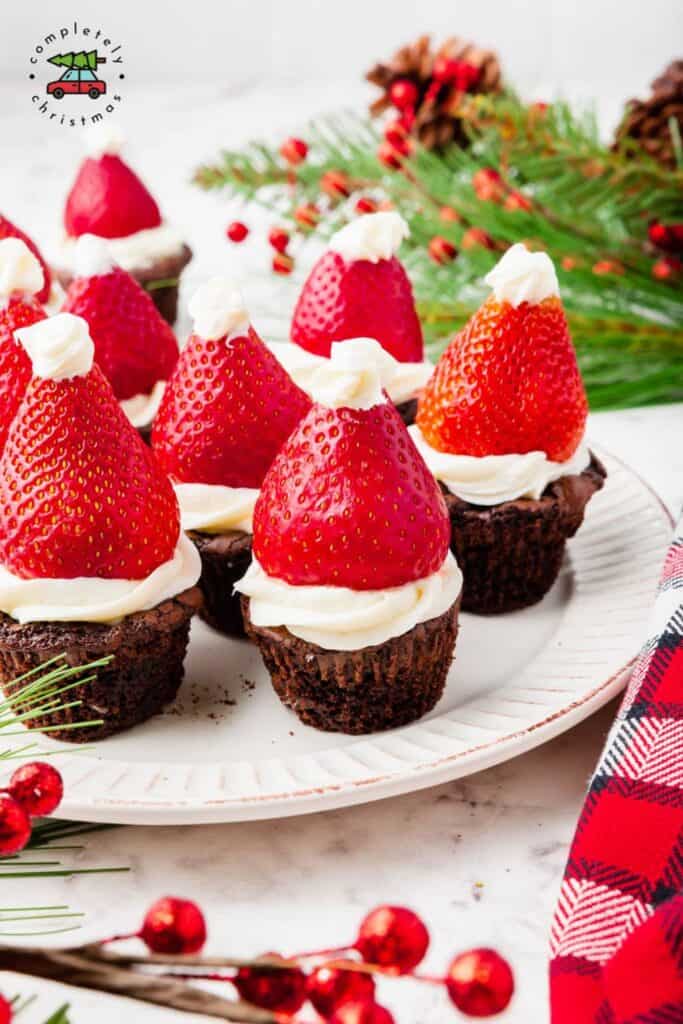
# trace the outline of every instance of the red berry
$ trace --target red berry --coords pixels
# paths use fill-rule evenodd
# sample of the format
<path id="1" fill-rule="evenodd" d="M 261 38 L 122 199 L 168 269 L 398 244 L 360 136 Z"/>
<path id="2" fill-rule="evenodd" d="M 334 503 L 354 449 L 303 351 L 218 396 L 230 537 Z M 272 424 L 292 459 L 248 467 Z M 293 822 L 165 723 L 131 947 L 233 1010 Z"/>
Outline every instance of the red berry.
<path id="1" fill-rule="evenodd" d="M 680 274 L 683 268 L 683 264 L 679 259 L 674 256 L 668 256 L 657 261 L 652 268 L 652 274 L 656 279 L 663 280 L 669 280 Z"/>
<path id="2" fill-rule="evenodd" d="M 366 1000 L 346 1003 L 333 1013 L 327 1024 L 395 1024 L 395 1019 L 391 1013 L 383 1007 L 371 1000 Z"/>
<path id="3" fill-rule="evenodd" d="M 333 198 L 348 197 L 351 191 L 351 187 L 348 176 L 344 172 L 336 170 L 331 170 L 324 173 L 320 183 L 323 192 Z"/>
<path id="4" fill-rule="evenodd" d="M 430 241 L 428 247 L 430 258 L 435 262 L 441 264 L 447 263 L 453 260 L 457 254 L 457 249 L 453 244 L 442 236 L 434 236 Z"/>
<path id="5" fill-rule="evenodd" d="M 388 142 L 382 142 L 378 148 L 377 153 L 377 157 L 380 163 L 386 167 L 393 170 L 400 169 L 402 165 L 403 161 L 401 156 L 397 149 Z"/>
<path id="6" fill-rule="evenodd" d="M 205 943 L 207 935 L 205 920 L 201 910 L 194 902 L 174 897 L 164 897 L 155 902 L 147 912 L 139 936 L 153 953 L 175 955 L 187 955 L 199 952 Z"/>
<path id="7" fill-rule="evenodd" d="M 377 203 L 372 199 L 368 197 L 360 197 L 355 204 L 355 210 L 360 214 L 373 213 L 377 211 Z"/>
<path id="8" fill-rule="evenodd" d="M 391 102 L 397 109 L 402 110 L 411 109 L 415 107 L 419 96 L 419 92 L 415 83 L 408 79 L 404 78 L 399 78 L 392 83 L 389 93 Z"/>
<path id="9" fill-rule="evenodd" d="M 475 172 L 472 178 L 472 185 L 477 196 L 480 200 L 485 201 L 500 202 L 504 195 L 505 189 L 500 173 L 493 168 L 489 167 L 479 169 Z"/>
<path id="10" fill-rule="evenodd" d="M 26 846 L 31 836 L 31 823 L 27 812 L 15 798 L 8 793 L 0 792 L 0 856 L 8 856 L 19 852 Z"/>
<path id="11" fill-rule="evenodd" d="M 28 814 L 33 817 L 49 815 L 59 806 L 63 795 L 63 782 L 59 771 L 50 764 L 43 762 L 33 762 L 20 767 L 12 774 L 8 788 L 10 793 L 21 805 Z"/>
<path id="12" fill-rule="evenodd" d="M 297 1012 L 306 1000 L 308 980 L 303 971 L 296 966 L 290 969 L 254 968 L 239 968 L 233 982 L 241 998 L 260 1008 L 290 1014 Z M 266 954 L 272 958 L 277 954 Z"/>
<path id="13" fill-rule="evenodd" d="M 13 1011 L 11 1005 L 4 997 L 0 996 L 0 1024 L 11 1024 L 13 1017 Z"/>
<path id="14" fill-rule="evenodd" d="M 335 1010 L 349 1002 L 373 1001 L 375 993 L 375 982 L 370 974 L 356 970 L 348 970 L 322 965 L 311 974 L 308 981 L 308 996 L 314 1008 L 324 1017 L 331 1015 Z"/>
<path id="15" fill-rule="evenodd" d="M 454 80 L 458 71 L 460 62 L 454 59 L 441 55 L 435 59 L 432 72 L 433 78 L 438 82 L 444 84 Z"/>
<path id="16" fill-rule="evenodd" d="M 289 243 L 290 237 L 288 232 L 282 228 L 274 227 L 269 231 L 268 238 L 269 243 L 273 249 L 280 253 L 284 253 Z"/>
<path id="17" fill-rule="evenodd" d="M 532 202 L 524 195 L 518 191 L 512 191 L 507 197 L 504 204 L 505 209 L 512 211 L 520 210 L 529 211 L 532 209 Z"/>
<path id="18" fill-rule="evenodd" d="M 440 219 L 445 222 L 460 222 L 461 218 L 457 211 L 452 206 L 445 205 L 440 208 L 439 215 Z"/>
<path id="19" fill-rule="evenodd" d="M 606 259 L 595 262 L 592 268 L 593 273 L 599 276 L 612 275 L 622 275 L 624 272 L 624 268 L 618 261 Z"/>
<path id="20" fill-rule="evenodd" d="M 671 243 L 671 235 L 669 227 L 659 222 L 654 222 L 648 226 L 648 236 L 651 242 L 658 247 L 664 249 L 668 249 Z"/>
<path id="21" fill-rule="evenodd" d="M 467 62 L 458 62 L 458 67 L 455 74 L 455 85 L 458 90 L 466 92 L 471 90 L 478 83 L 481 76 L 481 68 Z"/>
<path id="22" fill-rule="evenodd" d="M 308 153 L 308 146 L 304 141 L 298 138 L 292 137 L 286 140 L 280 147 L 280 153 L 283 158 L 292 165 L 296 165 L 304 161 Z"/>
<path id="23" fill-rule="evenodd" d="M 297 207 L 294 212 L 294 218 L 299 225 L 305 229 L 311 229 L 316 226 L 320 218 L 320 213 L 318 207 L 312 203 L 306 203 Z"/>
<path id="24" fill-rule="evenodd" d="M 387 122 L 383 130 L 384 139 L 388 142 L 395 148 L 402 152 L 405 146 L 409 133 L 404 123 L 399 119 Z"/>
<path id="25" fill-rule="evenodd" d="M 276 273 L 283 275 L 287 275 L 291 273 L 294 267 L 294 260 L 286 253 L 278 252 L 273 256 L 272 263 L 272 270 Z"/>
<path id="26" fill-rule="evenodd" d="M 249 229 L 243 222 L 237 221 L 233 221 L 228 226 L 226 230 L 227 237 L 234 243 L 239 243 L 245 240 L 249 233 Z"/>
<path id="27" fill-rule="evenodd" d="M 429 933 L 420 918 L 412 911 L 407 908 L 396 906 L 380 906 L 369 913 L 361 924 L 355 947 L 366 962 L 376 964 L 388 969 L 393 973 L 400 974 L 410 972 L 421 962 L 425 955 L 429 944 Z"/>
<path id="28" fill-rule="evenodd" d="M 514 979 L 512 971 L 507 961 L 494 950 L 485 948 L 468 951 L 454 958 L 449 967 L 446 979 L 447 992 L 454 1005 L 462 1012 L 474 1017 L 486 1017 L 502 1012 L 509 1004 L 514 991 Z"/>
<path id="29" fill-rule="evenodd" d="M 467 250 L 475 248 L 479 246 L 489 249 L 493 249 L 495 245 L 494 241 L 489 234 L 480 228 L 473 227 L 466 230 L 463 235 L 461 241 L 461 248 Z"/>

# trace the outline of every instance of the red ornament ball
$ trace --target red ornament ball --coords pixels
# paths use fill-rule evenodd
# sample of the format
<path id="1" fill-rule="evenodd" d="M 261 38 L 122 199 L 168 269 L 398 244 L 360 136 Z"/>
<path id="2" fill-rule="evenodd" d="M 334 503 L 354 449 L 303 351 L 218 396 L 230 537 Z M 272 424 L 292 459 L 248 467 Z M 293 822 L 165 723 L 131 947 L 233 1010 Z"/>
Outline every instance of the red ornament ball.
<path id="1" fill-rule="evenodd" d="M 452 243 L 442 236 L 434 236 L 430 241 L 428 245 L 428 250 L 430 258 L 435 262 L 439 264 L 444 264 L 453 260 L 457 255 L 457 249 Z"/>
<path id="2" fill-rule="evenodd" d="M 234 243 L 239 243 L 245 240 L 249 233 L 248 227 L 242 222 L 238 221 L 234 221 L 229 224 L 226 230 L 227 237 Z"/>
<path id="3" fill-rule="evenodd" d="M 285 229 L 278 227 L 274 227 L 269 231 L 268 240 L 271 247 L 280 253 L 284 253 L 289 243 L 290 238 L 289 234 Z"/>
<path id="4" fill-rule="evenodd" d="M 0 996 L 0 1024 L 11 1024 L 13 1016 L 12 1006 L 4 997 Z"/>
<path id="5" fill-rule="evenodd" d="M 280 153 L 284 160 L 292 165 L 296 165 L 304 161 L 308 153 L 308 145 L 301 139 L 293 137 L 286 139 L 280 148 Z"/>
<path id="6" fill-rule="evenodd" d="M 283 969 L 255 968 L 240 968 L 233 982 L 241 998 L 260 1008 L 290 1014 L 297 1012 L 307 999 L 308 978 L 300 968 Z M 266 956 L 275 957 L 278 955 L 270 953 Z"/>
<path id="7" fill-rule="evenodd" d="M 413 109 L 418 101 L 419 93 L 417 86 L 411 80 L 404 78 L 399 78 L 392 83 L 389 94 L 391 102 L 396 109 L 400 110 Z"/>
<path id="8" fill-rule="evenodd" d="M 10 778 L 9 791 L 16 801 L 23 807 L 27 814 L 33 817 L 49 815 L 54 812 L 61 802 L 63 794 L 63 782 L 60 772 L 50 764 L 43 762 L 33 762 L 19 767 Z"/>
<path id="9" fill-rule="evenodd" d="M 411 971 L 424 959 L 429 943 L 429 933 L 420 918 L 412 911 L 407 908 L 387 905 L 376 908 L 367 915 L 361 924 L 354 947 L 366 962 L 376 964 L 385 968 L 396 974 L 403 974 Z"/>
<path id="10" fill-rule="evenodd" d="M 153 953 L 176 955 L 188 955 L 199 952 L 206 941 L 207 933 L 204 916 L 199 908 L 194 902 L 174 897 L 163 897 L 156 902 L 148 909 L 139 936 Z"/>
<path id="11" fill-rule="evenodd" d="M 474 1017 L 486 1017 L 502 1012 L 509 1004 L 514 991 L 514 977 L 508 962 L 494 950 L 486 948 L 479 948 L 460 954 L 450 964 L 446 978 L 446 989 L 453 1004 L 462 1012 Z"/>
<path id="12" fill-rule="evenodd" d="M 9 793 L 1 792 L 0 797 L 0 856 L 7 856 L 15 854 L 22 850 L 27 844 L 31 836 L 31 824 L 29 816 L 21 804 Z"/>
<path id="13" fill-rule="evenodd" d="M 272 260 L 272 269 L 276 274 L 287 275 L 291 273 L 294 267 L 294 260 L 286 253 L 276 252 Z"/>
<path id="14" fill-rule="evenodd" d="M 363 1000 L 344 1004 L 329 1017 L 328 1024 L 395 1024 L 395 1019 L 389 1011 L 372 1000 Z"/>
<path id="15" fill-rule="evenodd" d="M 326 1017 L 347 1003 L 354 1002 L 374 1001 L 375 991 L 375 983 L 372 975 L 356 970 L 348 970 L 322 965 L 311 974 L 308 981 L 308 998 L 319 1014 Z"/>

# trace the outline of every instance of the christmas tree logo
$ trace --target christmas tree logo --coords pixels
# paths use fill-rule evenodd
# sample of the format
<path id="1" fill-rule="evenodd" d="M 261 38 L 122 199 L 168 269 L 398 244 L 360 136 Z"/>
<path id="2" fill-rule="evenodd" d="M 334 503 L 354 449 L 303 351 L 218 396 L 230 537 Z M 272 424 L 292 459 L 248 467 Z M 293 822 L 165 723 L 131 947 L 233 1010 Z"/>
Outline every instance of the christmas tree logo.
<path id="1" fill-rule="evenodd" d="M 107 57 L 99 56 L 97 49 L 88 51 L 83 50 L 60 53 L 47 58 L 48 63 L 65 69 L 60 78 L 47 83 L 45 91 L 55 99 L 60 100 L 69 95 L 81 95 L 96 100 L 107 93 L 107 85 L 98 72 L 99 65 L 106 63 Z"/>

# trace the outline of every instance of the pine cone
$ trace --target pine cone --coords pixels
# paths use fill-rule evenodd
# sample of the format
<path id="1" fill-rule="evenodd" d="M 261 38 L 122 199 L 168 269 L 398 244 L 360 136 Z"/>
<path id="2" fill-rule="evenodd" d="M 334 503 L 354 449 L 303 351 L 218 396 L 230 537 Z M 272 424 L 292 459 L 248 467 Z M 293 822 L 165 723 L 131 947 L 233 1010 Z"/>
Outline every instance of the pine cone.
<path id="1" fill-rule="evenodd" d="M 632 100 L 627 104 L 622 121 L 616 133 L 615 148 L 619 147 L 626 140 L 632 139 L 639 144 L 642 149 L 663 166 L 673 170 L 676 166 L 676 156 L 670 126 L 671 117 L 677 122 L 681 136 L 683 136 L 683 60 L 677 60 L 672 62 L 652 84 L 652 95 L 646 100 Z"/>
<path id="2" fill-rule="evenodd" d="M 438 50 L 432 50 L 429 36 L 425 35 L 398 50 L 387 63 L 378 63 L 366 74 L 366 80 L 382 88 L 383 94 L 370 105 L 372 115 L 378 115 L 393 105 L 390 96 L 391 87 L 398 79 L 408 79 L 417 87 L 418 95 L 411 130 L 427 148 L 442 148 L 452 142 L 464 147 L 469 143 L 465 126 L 468 116 L 467 97 L 476 94 L 498 93 L 501 89 L 501 70 L 497 55 L 455 37 L 449 38 Z M 478 75 L 465 91 L 454 82 L 445 82 L 439 86 L 434 79 L 434 65 L 439 60 L 456 61 L 477 69 Z"/>

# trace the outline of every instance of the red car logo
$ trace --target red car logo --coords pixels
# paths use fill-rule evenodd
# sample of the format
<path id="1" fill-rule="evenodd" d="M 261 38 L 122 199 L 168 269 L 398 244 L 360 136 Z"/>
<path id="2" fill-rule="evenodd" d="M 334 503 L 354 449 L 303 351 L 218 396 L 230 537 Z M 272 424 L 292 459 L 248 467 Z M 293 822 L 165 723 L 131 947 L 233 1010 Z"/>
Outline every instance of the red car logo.
<path id="1" fill-rule="evenodd" d="M 65 72 L 59 80 L 48 83 L 47 92 L 60 101 L 66 94 L 79 94 L 86 95 L 95 100 L 106 92 L 106 83 L 98 78 L 92 70 L 71 68 Z"/>

